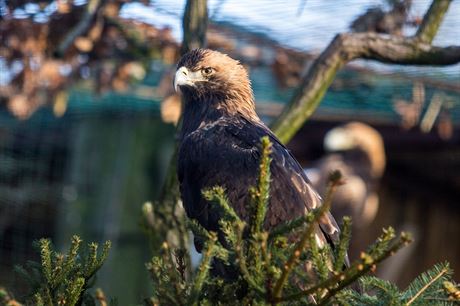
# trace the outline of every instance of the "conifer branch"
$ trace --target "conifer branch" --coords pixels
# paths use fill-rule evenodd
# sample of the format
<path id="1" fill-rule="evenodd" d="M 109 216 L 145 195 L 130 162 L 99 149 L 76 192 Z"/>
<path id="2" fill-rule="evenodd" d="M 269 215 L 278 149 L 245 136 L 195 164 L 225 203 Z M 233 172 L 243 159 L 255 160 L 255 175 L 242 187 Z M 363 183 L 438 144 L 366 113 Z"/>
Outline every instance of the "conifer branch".
<path id="1" fill-rule="evenodd" d="M 449 281 L 444 281 L 443 283 L 443 287 L 445 291 L 449 294 L 449 298 L 448 299 L 453 301 L 460 302 L 460 291 L 459 286 L 457 286 L 451 282 Z"/>
<path id="2" fill-rule="evenodd" d="M 315 211 L 307 213 L 307 226 L 302 235 L 300 240 L 297 244 L 284 267 L 283 267 L 281 276 L 277 281 L 274 287 L 273 294 L 272 294 L 275 301 L 278 301 L 281 297 L 283 287 L 300 256 L 306 247 L 315 227 L 318 220 L 323 217 L 326 212 L 329 211 L 332 200 L 332 197 L 336 189 L 341 182 L 341 175 L 339 171 L 335 171 L 330 175 L 329 182 L 327 190 L 325 199 L 323 205 Z"/>
<path id="3" fill-rule="evenodd" d="M 237 262 L 244 280 L 253 288 L 260 294 L 265 294 L 264 290 L 251 275 L 248 269 L 246 261 L 246 256 L 245 256 L 243 247 L 244 247 L 243 237 L 244 227 L 244 223 L 240 222 L 241 223 L 235 223 L 235 230 L 237 233 L 237 241 L 235 249 L 236 257 Z"/>
<path id="4" fill-rule="evenodd" d="M 295 248 L 289 258 L 287 262 L 282 269 L 282 273 L 280 277 L 275 284 L 273 291 L 273 297 L 274 301 L 278 301 L 281 296 L 283 287 L 288 278 L 290 273 L 294 267 L 295 264 L 300 256 L 302 251 L 304 250 L 307 245 L 308 240 L 313 232 L 314 226 L 314 222 L 320 218 L 319 214 L 315 214 L 311 212 L 307 214 L 307 226 L 305 230 L 302 234 L 301 240 L 297 243 Z"/>
<path id="5" fill-rule="evenodd" d="M 361 257 L 362 262 L 355 265 L 349 269 L 345 270 L 344 274 L 338 278 L 340 281 L 338 285 L 331 288 L 327 288 L 328 290 L 326 295 L 321 301 L 318 305 L 326 305 L 330 298 L 331 298 L 341 290 L 349 285 L 370 271 L 375 270 L 377 264 L 378 264 L 387 258 L 395 254 L 399 250 L 413 241 L 409 234 L 403 232 L 395 243 L 391 247 L 387 249 L 383 252 L 374 257 L 368 254 L 363 253 Z"/>
<path id="6" fill-rule="evenodd" d="M 93 242 L 88 245 L 89 251 L 88 250 L 87 261 L 88 264 L 84 272 L 85 276 L 89 277 L 92 273 L 98 262 L 97 258 L 97 254 L 98 244 Z"/>
<path id="7" fill-rule="evenodd" d="M 262 256 L 262 261 L 265 272 L 268 272 L 268 269 L 271 261 L 267 246 L 268 242 L 268 235 L 267 231 L 262 233 L 261 233 L 256 237 L 259 238 L 255 241 L 257 242 L 261 252 Z"/>
<path id="8" fill-rule="evenodd" d="M 174 303 L 178 305 L 184 305 L 183 298 L 183 288 L 181 285 L 181 277 L 177 268 L 175 260 L 173 259 L 174 251 L 170 249 L 170 247 L 167 241 L 164 241 L 162 245 L 161 252 L 164 267 L 161 268 L 168 272 L 169 278 L 169 282 L 174 289 L 170 295 L 170 297 L 175 301 Z M 213 233 L 209 233 L 210 240 L 214 239 Z"/>
<path id="9" fill-rule="evenodd" d="M 320 248 L 316 242 L 316 240 L 315 235 L 310 235 L 309 240 L 309 249 L 311 257 L 311 260 L 315 269 L 315 271 L 320 280 L 325 281 L 328 277 L 329 271 L 326 263 L 327 261 L 327 257 L 323 256 L 325 250 L 326 252 L 330 252 L 330 248 L 327 248 L 327 244 L 325 247 L 324 245 L 324 249 L 320 249 Z"/>
<path id="10" fill-rule="evenodd" d="M 41 296 L 39 293 L 36 293 L 34 296 L 36 305 L 39 306 L 43 306 L 45 305 Z"/>
<path id="11" fill-rule="evenodd" d="M 219 220 L 219 225 L 222 231 L 225 236 L 225 238 L 231 248 L 235 249 L 238 241 L 237 233 L 235 231 L 235 227 L 238 225 L 234 223 L 236 222 L 232 222 L 225 220 Z"/>
<path id="12" fill-rule="evenodd" d="M 46 280 L 49 284 L 52 280 L 52 276 L 51 251 L 51 241 L 48 239 L 43 238 L 39 240 L 40 250 L 41 262 L 43 274 Z"/>
<path id="13" fill-rule="evenodd" d="M 448 271 L 448 269 L 442 269 L 440 272 L 427 283 L 404 305 L 408 306 L 410 305 L 415 301 L 416 301 L 419 296 L 425 291 L 435 282 L 441 277 L 447 273 Z"/>
<path id="14" fill-rule="evenodd" d="M 89 244 L 88 249 L 83 251 L 79 249 L 82 241 L 76 234 L 71 240 L 71 244 L 67 254 L 61 254 L 54 251 L 51 246 L 51 241 L 48 239 L 39 239 L 38 244 L 41 259 L 39 264 L 32 262 L 28 263 L 29 271 L 22 267 L 17 267 L 16 270 L 26 279 L 30 280 L 31 286 L 32 284 L 30 297 L 34 299 L 33 303 L 29 300 L 25 301 L 27 305 L 31 303 L 35 305 L 79 305 L 84 297 L 91 298 L 87 292 L 90 287 L 94 276 L 103 264 L 108 254 L 110 246 L 110 242 L 106 242 L 101 254 L 97 254 L 97 244 L 93 243 Z"/>
<path id="15" fill-rule="evenodd" d="M 250 214 L 249 223 L 249 236 L 251 241 L 248 246 L 248 252 L 249 266 L 254 270 L 260 272 L 264 265 L 265 260 L 261 257 L 264 255 L 260 251 L 260 246 L 259 242 L 262 240 L 263 228 L 267 210 L 269 204 L 270 188 L 271 172 L 270 174 L 271 152 L 272 144 L 267 136 L 261 138 L 261 156 L 259 164 L 258 174 L 256 186 L 249 187 L 249 203 L 246 202 L 247 210 Z"/>
<path id="16" fill-rule="evenodd" d="M 278 225 L 273 229 L 270 231 L 268 239 L 269 241 L 270 242 L 280 236 L 282 236 L 292 232 L 297 229 L 304 225 L 307 221 L 307 215 L 303 215 L 303 216 L 298 217 L 290 221 L 284 222 Z"/>
<path id="17" fill-rule="evenodd" d="M 191 219 L 187 220 L 187 225 L 193 233 L 194 235 L 199 237 L 201 238 L 210 239 L 210 237 L 209 232 L 205 229 L 195 220 L 189 220 Z"/>
<path id="18" fill-rule="evenodd" d="M 199 298 L 202 291 L 203 284 L 204 284 L 208 274 L 213 254 L 215 250 L 214 249 L 217 239 L 217 234 L 210 232 L 211 239 L 206 242 L 202 253 L 203 257 L 194 280 L 194 281 L 190 296 L 190 301 L 189 305 L 199 305 Z"/>
<path id="19" fill-rule="evenodd" d="M 362 253 L 361 259 L 353 263 L 351 267 L 338 274 L 334 275 L 328 279 L 312 287 L 295 294 L 290 295 L 274 299 L 276 303 L 294 301 L 306 296 L 314 294 L 323 291 L 327 292 L 325 296 L 320 301 L 317 305 L 326 305 L 330 298 L 334 296 L 338 292 L 353 282 L 360 277 L 372 270 L 376 265 L 396 252 L 401 248 L 411 242 L 410 236 L 404 233 L 402 233 L 396 242 L 389 248 L 374 257 L 373 257 L 366 253 Z M 392 236 L 388 236 L 386 231 L 374 248 L 377 249 L 393 238 Z M 374 253 L 375 250 L 371 252 Z"/>
<path id="20" fill-rule="evenodd" d="M 345 264 L 347 256 L 347 252 L 349 244 L 351 237 L 351 228 L 352 222 L 350 217 L 346 216 L 343 219 L 343 221 L 339 239 L 339 242 L 334 251 L 335 253 L 334 271 L 337 273 L 341 272 Z"/>
<path id="21" fill-rule="evenodd" d="M 69 283 L 69 285 L 66 290 L 66 296 L 67 296 L 66 300 L 65 305 L 73 306 L 77 304 L 81 297 L 81 294 L 84 289 L 85 281 L 86 280 L 82 277 L 78 277 L 77 279 Z"/>
<path id="22" fill-rule="evenodd" d="M 268 202 L 270 194 L 270 185 L 271 175 L 270 170 L 271 156 L 270 158 L 272 144 L 267 136 L 261 138 L 261 160 L 259 164 L 259 172 L 256 186 L 250 189 L 250 202 L 255 208 L 248 210 L 252 212 L 253 219 L 250 225 L 252 236 L 256 235 L 262 231 L 268 205 Z"/>
<path id="23" fill-rule="evenodd" d="M 219 185 L 214 187 L 203 191 L 202 194 L 204 198 L 209 202 L 215 203 L 215 204 L 219 205 L 223 214 L 223 218 L 230 221 L 239 220 L 238 216 L 230 205 L 225 193 L 225 189 Z"/>

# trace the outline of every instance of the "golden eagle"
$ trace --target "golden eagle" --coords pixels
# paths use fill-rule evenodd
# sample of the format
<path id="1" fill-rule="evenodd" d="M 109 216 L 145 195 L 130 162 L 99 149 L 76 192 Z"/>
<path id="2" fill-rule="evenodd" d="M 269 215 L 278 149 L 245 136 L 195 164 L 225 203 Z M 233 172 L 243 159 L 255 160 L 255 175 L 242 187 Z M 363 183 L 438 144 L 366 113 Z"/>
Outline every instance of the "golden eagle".
<path id="1" fill-rule="evenodd" d="M 178 157 L 178 176 L 183 204 L 188 217 L 196 220 L 207 230 L 219 232 L 219 210 L 203 199 L 201 190 L 220 185 L 225 188 L 230 203 L 236 212 L 242 219 L 247 221 L 249 216 L 245 206 L 248 194 L 248 188 L 255 185 L 261 153 L 260 144 L 262 136 L 268 136 L 273 145 L 271 169 L 272 177 L 270 198 L 264 225 L 267 230 L 281 223 L 303 215 L 321 204 L 321 199 L 310 183 L 301 166 L 289 151 L 260 119 L 256 113 L 253 94 L 247 72 L 239 62 L 220 52 L 204 49 L 197 49 L 187 53 L 179 61 L 174 81 L 174 88 L 181 92 L 184 98 L 183 123 L 180 135 L 180 145 Z M 339 228 L 333 217 L 329 213 L 321 219 L 316 229 L 316 239 L 319 246 L 338 241 Z M 202 246 L 195 239 L 195 246 L 199 252 Z"/>
<path id="2" fill-rule="evenodd" d="M 316 190 L 324 192 L 327 186 L 328 174 L 334 170 L 340 170 L 346 183 L 338 189 L 333 198 L 331 210 L 335 217 L 352 216 L 354 228 L 363 228 L 369 225 L 375 218 L 379 204 L 379 200 L 377 192 L 380 180 L 384 172 L 386 160 L 383 138 L 377 130 L 366 124 L 359 122 L 351 122 L 334 128 L 327 133 L 324 140 L 324 147 L 327 154 L 322 158 L 314 163 L 311 168 L 305 169 L 307 174 Z"/>

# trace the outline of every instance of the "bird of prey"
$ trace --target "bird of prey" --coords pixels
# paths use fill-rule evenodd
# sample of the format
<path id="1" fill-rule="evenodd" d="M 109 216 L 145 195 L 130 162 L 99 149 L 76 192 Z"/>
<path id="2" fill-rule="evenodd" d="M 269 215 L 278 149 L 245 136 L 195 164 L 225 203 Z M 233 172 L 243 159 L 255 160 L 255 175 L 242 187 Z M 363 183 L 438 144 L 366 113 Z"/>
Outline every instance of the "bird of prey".
<path id="1" fill-rule="evenodd" d="M 225 188 L 229 202 L 240 217 L 247 221 L 249 217 L 245 206 L 249 186 L 255 186 L 261 154 L 260 141 L 263 136 L 268 136 L 272 143 L 271 184 L 270 197 L 264 227 L 269 229 L 281 223 L 303 215 L 307 212 L 321 205 L 321 199 L 312 186 L 299 163 L 267 126 L 262 122 L 256 113 L 253 93 L 246 69 L 237 61 L 220 52 L 206 49 L 195 49 L 184 55 L 178 63 L 174 81 L 174 88 L 182 93 L 184 100 L 183 118 L 178 157 L 178 176 L 183 204 L 188 217 L 196 220 L 206 229 L 220 233 L 219 224 L 219 210 L 202 197 L 202 190 L 210 187 L 221 186 Z M 320 221 L 316 229 L 316 241 L 320 247 L 328 243 L 333 243 L 338 240 L 339 228 L 332 215 L 328 213 Z M 195 245 L 199 253 L 202 246 L 195 240 Z M 221 235 L 220 240 L 224 243 Z"/>
<path id="2" fill-rule="evenodd" d="M 340 170 L 346 183 L 338 189 L 333 198 L 331 210 L 334 215 L 340 218 L 346 215 L 351 216 L 355 227 L 362 228 L 370 224 L 376 216 L 379 201 L 377 193 L 380 179 L 384 172 L 386 160 L 383 139 L 378 131 L 366 124 L 358 122 L 351 122 L 334 128 L 327 133 L 324 140 L 324 148 L 327 154 L 308 168 L 306 172 L 316 190 L 323 193 L 326 188 L 328 174 L 334 170 Z"/>

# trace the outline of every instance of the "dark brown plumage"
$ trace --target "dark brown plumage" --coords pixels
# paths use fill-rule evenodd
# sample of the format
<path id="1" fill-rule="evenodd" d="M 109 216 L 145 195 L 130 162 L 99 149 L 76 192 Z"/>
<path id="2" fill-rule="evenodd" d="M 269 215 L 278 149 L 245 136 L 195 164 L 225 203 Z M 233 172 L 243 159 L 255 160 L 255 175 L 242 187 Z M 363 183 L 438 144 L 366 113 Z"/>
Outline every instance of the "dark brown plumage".
<path id="1" fill-rule="evenodd" d="M 321 201 L 299 164 L 289 151 L 263 123 L 256 114 L 253 95 L 247 72 L 239 62 L 217 51 L 198 49 L 185 54 L 179 62 L 174 83 L 175 88 L 181 91 L 185 100 L 178 163 L 178 174 L 183 204 L 189 218 L 195 219 L 206 229 L 219 232 L 219 211 L 203 199 L 200 190 L 218 185 L 225 188 L 230 202 L 238 215 L 244 220 L 248 219 L 245 203 L 249 187 L 255 185 L 260 156 L 260 138 L 267 135 L 273 144 L 271 171 L 272 175 L 271 196 L 264 227 L 270 228 L 282 222 L 295 218 L 320 205 Z M 338 240 L 339 229 L 333 217 L 328 213 L 321 221 L 315 232 L 319 246 Z M 197 249 L 201 250 L 198 242 Z"/>

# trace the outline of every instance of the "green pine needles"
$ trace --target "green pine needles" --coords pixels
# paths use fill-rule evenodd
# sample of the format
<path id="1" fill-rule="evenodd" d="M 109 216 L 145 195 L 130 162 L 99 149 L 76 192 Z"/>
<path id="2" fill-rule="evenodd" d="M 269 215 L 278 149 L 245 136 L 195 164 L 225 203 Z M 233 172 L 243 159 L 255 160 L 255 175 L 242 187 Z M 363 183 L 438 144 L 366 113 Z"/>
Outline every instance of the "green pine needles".
<path id="1" fill-rule="evenodd" d="M 340 295 L 340 299 L 343 305 L 415 305 L 422 306 L 457 305 L 460 301 L 460 296 L 458 286 L 455 286 L 450 280 L 453 273 L 449 267 L 448 263 L 442 263 L 434 266 L 433 268 L 417 277 L 404 291 L 400 291 L 395 285 L 390 282 L 371 276 L 364 276 L 359 279 L 359 283 L 362 293 L 352 290 L 343 291 Z M 451 293 L 448 288 L 452 289 Z M 372 296 L 369 292 L 373 292 Z M 457 291 L 457 296 L 454 295 Z"/>
<path id="2" fill-rule="evenodd" d="M 61 305 L 71 306 L 76 305 L 94 305 L 94 299 L 87 291 L 93 284 L 96 272 L 101 268 L 108 255 L 111 244 L 108 240 L 103 246 L 102 251 L 98 252 L 98 243 L 89 243 L 83 251 L 81 247 L 82 241 L 78 236 L 73 236 L 71 240 L 71 244 L 67 254 L 62 254 L 53 250 L 50 239 L 40 239 L 37 243 L 40 253 L 41 260 L 40 263 L 32 262 L 28 262 L 26 267 L 18 266 L 15 269 L 30 285 L 31 292 L 24 304 L 28 305 L 46 306 Z"/>
<path id="3" fill-rule="evenodd" d="M 259 169 L 257 186 L 249 188 L 250 200 L 247 205 L 251 215 L 247 223 L 240 219 L 229 203 L 223 188 L 216 187 L 203 191 L 203 197 L 221 210 L 220 226 L 225 238 L 224 243 L 218 239 L 217 234 L 207 231 L 194 221 L 188 223 L 196 238 L 203 242 L 202 261 L 193 275 L 187 277 L 180 271 L 186 269 L 177 263 L 186 261 L 180 257 L 187 256 L 183 250 L 178 254 L 168 249 L 168 245 L 164 243 L 162 255 L 153 258 L 147 266 L 152 278 L 154 294 L 145 304 L 150 305 L 344 305 L 454 305 L 458 299 L 454 297 L 458 286 L 452 282 L 450 271 L 447 264 L 438 265 L 418 278 L 404 291 L 400 291 L 394 284 L 368 275 L 374 271 L 379 263 L 412 241 L 410 235 L 403 233 L 397 236 L 392 228 L 385 229 L 381 235 L 357 260 L 346 268 L 346 255 L 351 235 L 351 218 L 343 218 L 339 244 L 333 249 L 328 246 L 319 248 L 315 242 L 314 232 L 317 221 L 329 210 L 335 189 L 343 182 L 339 171 L 331 174 L 323 205 L 317 209 L 268 231 L 264 230 L 263 224 L 270 195 L 270 161 L 271 143 L 265 136 L 262 140 L 262 156 Z M 238 273 L 234 279 L 223 278 L 214 273 L 212 267 L 223 263 L 228 267 L 233 267 Z M 347 289 L 349 285 L 358 281 L 360 285 L 360 290 Z"/>
<path id="4" fill-rule="evenodd" d="M 224 189 L 218 186 L 203 191 L 203 197 L 220 210 L 220 233 L 209 232 L 194 221 L 188 221 L 188 226 L 181 225 L 194 233 L 195 240 L 203 246 L 201 263 L 193 270 L 188 249 L 184 246 L 189 237 L 178 239 L 177 247 L 166 242 L 155 244 L 169 228 L 159 229 L 156 216 L 169 221 L 160 223 L 164 226 L 181 223 L 181 215 L 168 216 L 149 203 L 143 206 L 144 225 L 150 232 L 150 241 L 155 248 L 153 258 L 146 266 L 152 280 L 153 296 L 143 301 L 145 305 L 348 305 L 393 305 L 397 306 L 434 305 L 458 305 L 460 301 L 460 288 L 452 279 L 452 272 L 447 263 L 437 265 L 414 280 L 405 290 L 400 290 L 396 285 L 371 275 L 378 264 L 412 241 L 410 235 L 405 233 L 397 235 L 392 228 L 385 229 L 372 245 L 358 259 L 349 265 L 346 254 L 351 235 L 351 218 L 343 218 L 339 242 L 333 247 L 327 246 L 320 248 L 314 239 L 318 220 L 329 210 L 334 192 L 343 181 L 339 172 L 332 172 L 323 204 L 315 210 L 267 231 L 263 226 L 270 196 L 270 165 L 271 144 L 268 138 L 262 138 L 262 153 L 256 186 L 250 187 L 247 206 L 250 216 L 246 221 L 242 220 L 232 208 Z M 97 305 L 107 305 L 103 293 L 99 290 L 94 298 L 87 292 L 93 283 L 95 274 L 99 270 L 107 256 L 111 244 L 107 242 L 99 254 L 97 244 L 90 243 L 85 253 L 80 250 L 82 240 L 74 235 L 68 254 L 53 252 L 50 240 L 42 239 L 38 242 L 41 258 L 41 263 L 29 263 L 26 268 L 16 268 L 30 283 L 32 290 L 26 305 Z M 0 303 L 7 305 L 22 305 L 10 297 L 5 290 L 0 288 Z M 216 272 L 223 267 L 225 271 L 233 271 L 231 276 Z"/>

